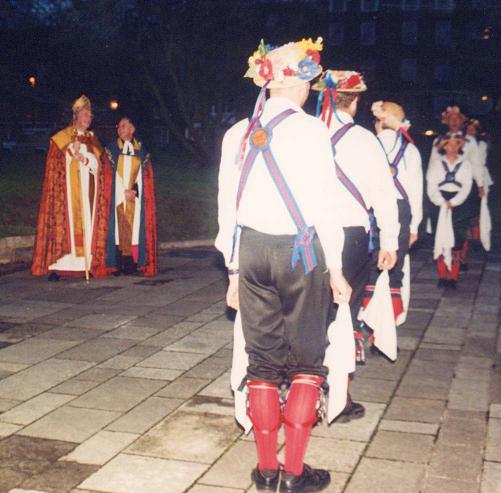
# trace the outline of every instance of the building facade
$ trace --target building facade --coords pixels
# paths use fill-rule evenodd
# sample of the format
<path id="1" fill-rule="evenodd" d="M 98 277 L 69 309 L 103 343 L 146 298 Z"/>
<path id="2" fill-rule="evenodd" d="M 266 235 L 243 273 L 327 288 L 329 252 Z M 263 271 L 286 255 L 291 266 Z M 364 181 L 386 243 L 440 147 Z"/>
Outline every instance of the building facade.
<path id="1" fill-rule="evenodd" d="M 430 126 L 430 118 L 437 118 L 444 107 L 452 103 L 462 105 L 470 114 L 487 115 L 495 110 L 501 93 L 501 88 L 498 82 L 501 78 L 501 66 L 499 59 L 501 52 L 500 36 L 501 32 L 501 1 L 497 0 L 327 0 L 328 15 L 326 60 L 329 66 L 353 68 L 363 72 L 371 90 L 371 99 L 390 97 L 401 101 L 416 126 L 421 129 Z"/>

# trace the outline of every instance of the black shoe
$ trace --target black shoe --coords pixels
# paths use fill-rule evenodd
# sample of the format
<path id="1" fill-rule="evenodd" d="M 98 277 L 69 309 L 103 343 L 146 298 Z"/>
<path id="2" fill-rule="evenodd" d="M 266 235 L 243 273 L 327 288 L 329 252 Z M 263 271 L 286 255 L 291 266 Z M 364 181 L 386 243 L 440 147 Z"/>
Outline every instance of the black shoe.
<path id="1" fill-rule="evenodd" d="M 329 485 L 331 480 L 330 474 L 327 470 L 319 469 L 314 469 L 304 463 L 304 469 L 302 474 L 298 476 L 287 472 L 282 472 L 280 484 L 280 493 L 310 493 L 320 491 Z"/>
<path id="2" fill-rule="evenodd" d="M 358 419 L 362 418 L 365 414 L 365 407 L 361 404 L 350 400 L 348 404 L 347 404 L 342 412 L 336 417 L 334 421 L 344 423 L 346 423 L 354 419 Z"/>
<path id="3" fill-rule="evenodd" d="M 448 287 L 454 290 L 458 289 L 457 288 L 457 281 L 455 280 L 449 280 L 448 283 Z"/>
<path id="4" fill-rule="evenodd" d="M 447 284 L 447 280 L 445 279 L 439 279 L 437 283 L 437 287 L 445 287 Z"/>
<path id="5" fill-rule="evenodd" d="M 48 281 L 51 282 L 56 282 L 60 280 L 61 276 L 55 272 L 51 272 L 51 273 L 48 278 Z"/>
<path id="6" fill-rule="evenodd" d="M 121 275 L 122 273 L 121 269 L 119 267 L 117 270 L 113 272 L 113 276 L 117 277 Z"/>
<path id="7" fill-rule="evenodd" d="M 468 271 L 468 264 L 466 263 L 461 263 L 460 266 L 460 270 L 461 272 L 465 272 Z"/>
<path id="8" fill-rule="evenodd" d="M 257 466 L 252 472 L 251 476 L 252 480 L 255 484 L 257 490 L 272 491 L 276 491 L 280 474 L 280 470 L 260 470 Z"/>

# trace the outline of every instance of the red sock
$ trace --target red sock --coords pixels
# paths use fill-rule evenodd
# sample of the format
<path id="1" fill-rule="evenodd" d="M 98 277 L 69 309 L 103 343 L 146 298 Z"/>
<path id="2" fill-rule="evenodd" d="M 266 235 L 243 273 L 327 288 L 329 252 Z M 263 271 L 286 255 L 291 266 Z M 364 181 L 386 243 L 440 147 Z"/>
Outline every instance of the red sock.
<path id="1" fill-rule="evenodd" d="M 403 304 L 401 296 L 401 292 L 400 288 L 390 288 L 392 303 L 394 314 L 394 318 L 396 321 L 400 314 L 404 312 Z"/>
<path id="2" fill-rule="evenodd" d="M 303 471 L 305 453 L 312 427 L 317 419 L 316 407 L 323 378 L 315 375 L 294 375 L 284 412 L 285 434 L 285 463 L 284 470 L 295 475 L 301 475 Z"/>
<path id="3" fill-rule="evenodd" d="M 459 273 L 461 262 L 461 255 L 460 251 L 453 251 L 452 256 L 451 270 L 450 275 L 450 279 L 456 281 L 458 280 Z"/>
<path id="4" fill-rule="evenodd" d="M 442 256 L 441 256 L 436 260 L 436 264 L 440 280 L 441 279 L 447 279 L 448 274 L 448 270 L 446 265 Z"/>
<path id="5" fill-rule="evenodd" d="M 247 384 L 249 391 L 249 416 L 253 424 L 255 440 L 257 449 L 258 461 L 258 466 L 260 470 L 279 470 L 279 464 L 277 457 L 278 441 L 278 433 L 280 426 L 280 422 L 281 414 L 278 390 L 276 385 L 262 381 L 249 381 Z"/>
<path id="6" fill-rule="evenodd" d="M 478 241 L 480 240 L 480 232 L 479 221 L 479 217 L 475 217 L 474 220 L 474 225 L 472 229 L 472 239 Z"/>
<path id="7" fill-rule="evenodd" d="M 469 243 L 467 239 L 465 239 L 462 247 L 460 251 L 460 258 L 461 262 L 466 263 L 467 259 Z"/>

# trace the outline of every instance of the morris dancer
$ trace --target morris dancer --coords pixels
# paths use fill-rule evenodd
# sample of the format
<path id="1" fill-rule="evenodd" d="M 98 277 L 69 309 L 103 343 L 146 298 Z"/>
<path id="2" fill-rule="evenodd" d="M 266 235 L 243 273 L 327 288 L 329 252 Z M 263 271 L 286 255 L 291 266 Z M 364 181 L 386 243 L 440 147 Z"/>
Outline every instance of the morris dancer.
<path id="1" fill-rule="evenodd" d="M 467 117 L 463 114 L 458 106 L 449 106 L 442 114 L 442 123 L 448 127 L 448 131 L 444 134 L 439 136 L 434 140 L 430 157 L 429 165 L 440 157 L 438 151 L 441 146 L 441 141 L 447 137 L 454 136 L 462 138 L 464 141 L 462 152 L 464 157 L 470 164 L 474 181 L 468 200 L 470 210 L 479 210 L 480 204 L 480 199 L 485 195 L 484 184 L 484 167 L 481 162 L 478 148 L 476 140 L 471 136 L 465 133 L 464 127 Z M 467 270 L 467 257 L 469 245 L 467 235 L 461 248 L 461 270 Z"/>
<path id="2" fill-rule="evenodd" d="M 345 275 L 353 290 L 350 306 L 355 333 L 357 350 L 356 355 L 357 362 L 365 362 L 364 345 L 364 338 L 356 321 L 361 307 L 364 290 L 368 280 L 371 257 L 368 250 L 375 250 L 374 239 L 369 232 L 374 228 L 376 218 L 380 229 L 380 244 L 381 248 L 377 254 L 378 269 L 389 270 L 395 265 L 399 231 L 397 202 L 397 195 L 383 149 L 374 134 L 354 122 L 360 96 L 368 88 L 359 72 L 327 70 L 314 88 L 320 91 L 316 112 L 329 128 L 333 153 L 338 177 L 343 185 L 343 194 L 340 199 L 343 212 L 341 219 L 345 234 L 345 244 L 343 252 L 343 267 Z M 350 398 L 339 420 L 347 420 L 364 416 L 364 409 L 361 404 L 352 402 Z"/>
<path id="3" fill-rule="evenodd" d="M 138 270 L 148 276 L 154 276 L 157 272 L 157 233 L 156 210 L 153 171 L 149 153 L 146 152 L 141 142 L 134 137 L 136 128 L 130 118 L 122 117 L 117 125 L 118 139 L 107 146 L 106 150 L 114 172 L 108 233 L 107 258 L 107 267 L 117 275 L 122 274 L 133 274 Z"/>
<path id="4" fill-rule="evenodd" d="M 393 316 L 398 325 L 399 318 L 404 312 L 401 289 L 402 288 L 404 260 L 410 248 L 418 238 L 418 228 L 422 218 L 423 180 L 421 157 L 419 152 L 408 133 L 410 122 L 406 120 L 403 108 L 398 104 L 387 101 L 378 101 L 372 105 L 372 112 L 376 119 L 375 126 L 377 136 L 385 152 L 398 196 L 397 204 L 399 213 L 400 233 L 398 239 L 397 261 L 394 267 L 389 272 L 389 284 L 393 309 Z M 372 268 L 363 303 L 366 307 L 371 300 L 379 273 L 378 268 Z M 373 344 L 370 348 L 374 355 L 380 353 Z"/>
<path id="5" fill-rule="evenodd" d="M 434 257 L 436 261 L 439 276 L 438 287 L 447 287 L 456 288 L 460 268 L 461 256 L 461 250 L 465 240 L 472 213 L 468 199 L 472 185 L 472 167 L 465 154 L 462 150 L 465 144 L 464 138 L 451 136 L 442 139 L 438 147 L 438 156 L 431 162 L 426 175 L 427 183 L 427 193 L 432 203 L 436 206 L 432 215 L 435 237 Z"/>
<path id="6" fill-rule="evenodd" d="M 319 62 L 322 42 L 320 37 L 316 42 L 305 40 L 275 48 L 261 43 L 257 51 L 249 58 L 247 76 L 262 88 L 252 117 L 241 121 L 228 130 L 224 138 L 219 178 L 219 231 L 215 245 L 224 255 L 229 277 L 227 303 L 235 309 L 239 308 L 249 362 L 245 384 L 249 392 L 248 410 L 254 429 L 259 464 L 251 475 L 258 490 L 275 491 L 279 483 L 281 492 L 319 491 L 330 483 L 329 471 L 308 467 L 303 461 L 312 426 L 317 420 L 317 403 L 327 370 L 323 365 L 326 343 L 327 313 L 332 302 L 331 285 L 335 302 L 348 302 L 351 290 L 341 271 L 341 254 L 343 246 L 343 231 L 338 221 L 343 212 L 337 201 L 341 192 L 335 174 L 328 132 L 324 125 L 301 109 L 309 93 L 309 81 L 321 73 Z M 278 432 L 282 422 L 285 426 L 285 462 L 281 473 L 277 456 Z M 289 385 L 286 405 L 281 409 L 279 387 Z M 270 89 L 270 99 L 265 103 L 266 89 Z"/>
<path id="7" fill-rule="evenodd" d="M 474 138 L 477 143 L 478 149 L 479 161 L 483 171 L 484 194 L 481 198 L 480 210 L 474 218 L 472 238 L 477 241 L 481 241 L 482 245 L 486 251 L 490 251 L 490 234 L 491 226 L 490 213 L 488 207 L 488 198 L 489 188 L 493 185 L 493 181 L 487 166 L 488 146 L 486 135 L 482 130 L 479 119 L 470 119 L 466 124 L 466 135 Z"/>
<path id="8" fill-rule="evenodd" d="M 89 98 L 83 95 L 72 104 L 73 118 L 71 125 L 52 136 L 48 152 L 31 270 L 34 275 L 44 275 L 50 272 L 49 281 L 58 281 L 61 275 L 72 277 L 82 277 L 91 274 L 96 277 L 106 276 L 106 241 L 111 182 L 111 171 L 104 150 L 96 136 L 89 130 L 92 120 L 91 104 Z"/>

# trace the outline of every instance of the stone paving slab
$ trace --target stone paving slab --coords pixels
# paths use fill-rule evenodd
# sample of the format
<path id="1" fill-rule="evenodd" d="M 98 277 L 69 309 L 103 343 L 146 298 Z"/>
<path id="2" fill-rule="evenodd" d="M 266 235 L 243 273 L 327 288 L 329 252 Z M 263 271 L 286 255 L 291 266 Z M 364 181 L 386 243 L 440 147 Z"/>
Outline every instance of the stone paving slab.
<path id="1" fill-rule="evenodd" d="M 93 282 L 90 286 L 70 281 L 52 285 L 23 271 L 0 278 L 0 492 L 75 493 L 258 493 L 249 476 L 256 462 L 253 435 L 244 436 L 234 420 L 232 395 L 229 385 L 233 321 L 228 317 L 224 300 L 225 278 L 211 249 L 160 252 L 160 275 L 155 279 L 121 276 Z M 500 323 L 501 256 L 472 259 L 469 272 L 463 273 L 457 292 L 436 288 L 436 272 L 428 250 L 417 249 L 412 256 L 412 300 L 406 323 L 399 330 L 399 355 L 396 363 L 369 354 L 366 366 L 358 368 L 350 389 L 353 398 L 366 406 L 366 417 L 349 423 L 320 424 L 313 429 L 306 460 L 314 466 L 331 470 L 332 482 L 325 492 L 491 493 L 500 491 L 501 355 Z M 284 461 L 284 430 L 279 431 L 279 459 Z"/>

